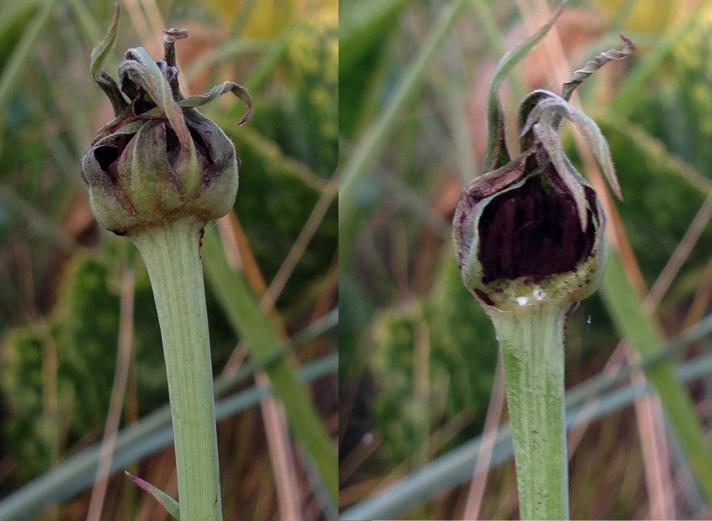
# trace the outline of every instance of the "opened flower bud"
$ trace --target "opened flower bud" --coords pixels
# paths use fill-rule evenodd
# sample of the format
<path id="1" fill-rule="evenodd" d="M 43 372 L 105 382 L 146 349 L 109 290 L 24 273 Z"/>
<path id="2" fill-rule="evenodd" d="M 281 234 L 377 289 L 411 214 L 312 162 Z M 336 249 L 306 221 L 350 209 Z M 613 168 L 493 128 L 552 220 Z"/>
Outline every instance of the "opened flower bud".
<path id="1" fill-rule="evenodd" d="M 600 284 L 606 257 L 604 230 L 605 216 L 597 195 L 564 154 L 557 131 L 562 117 L 571 120 L 581 132 L 615 193 L 621 196 L 607 144 L 595 122 L 568 102 L 573 89 L 595 70 L 611 59 L 622 59 L 632 51 L 632 43 L 625 38 L 626 49 L 607 51 L 587 63 L 564 87 L 564 98 L 543 89 L 532 92 L 520 106 L 519 115 L 521 155 L 510 160 L 506 147 L 500 109 L 497 102 L 493 119 L 498 121 L 488 151 L 487 172 L 476 178 L 465 187 L 457 207 L 453 223 L 453 235 L 458 263 L 464 284 L 488 310 L 507 311 L 538 308 L 543 304 L 570 306 L 592 294 Z"/>
<path id="2" fill-rule="evenodd" d="M 531 149 L 500 169 L 478 177 L 465 188 L 456 211 L 453 233 L 458 261 L 464 284 L 485 305 L 504 311 L 554 301 L 576 302 L 590 295 L 598 287 L 605 257 L 605 241 L 603 237 L 604 214 L 594 191 L 579 178 L 586 205 L 586 226 L 582 228 L 575 199 L 542 147 Z"/>
<path id="3" fill-rule="evenodd" d="M 603 278 L 606 253 L 604 230 L 605 216 L 597 195 L 566 157 L 557 131 L 563 117 L 576 125 L 616 195 L 621 196 L 607 143 L 594 121 L 567 102 L 575 88 L 605 63 L 626 58 L 635 46 L 624 36 L 625 48 L 608 50 L 592 59 L 565 84 L 561 96 L 543 89 L 530 93 L 519 107 L 520 154 L 511 160 L 507 147 L 502 109 L 497 94 L 498 86 L 511 68 L 547 33 L 561 12 L 561 7 L 546 25 L 501 59 L 490 87 L 488 106 L 489 140 L 483 173 L 465 187 L 454 214 L 453 235 L 457 260 L 465 287 L 479 300 L 494 326 L 500 350 L 514 448 L 520 519 L 568 519 L 568 465 L 565 416 L 565 361 L 564 328 L 573 305 L 595 292 Z"/>
<path id="4" fill-rule="evenodd" d="M 88 186 L 92 211 L 101 225 L 119 235 L 133 235 L 149 228 L 186 217 L 192 217 L 201 222 L 207 222 L 222 216 L 233 206 L 238 186 L 238 162 L 234 146 L 219 127 L 195 109 L 226 92 L 232 92 L 246 104 L 248 109 L 241 123 L 247 121 L 251 113 L 251 100 L 246 88 L 232 82 L 226 82 L 201 95 L 184 98 L 180 91 L 175 56 L 175 41 L 187 37 L 186 31 L 174 29 L 166 30 L 164 40 L 165 58 L 155 62 L 143 48 L 129 49 L 119 67 L 119 83 L 100 68 L 115 40 L 118 17 L 118 6 L 111 28 L 106 38 L 92 53 L 91 71 L 94 78 L 110 100 L 116 117 L 97 132 L 82 160 L 82 178 Z"/>

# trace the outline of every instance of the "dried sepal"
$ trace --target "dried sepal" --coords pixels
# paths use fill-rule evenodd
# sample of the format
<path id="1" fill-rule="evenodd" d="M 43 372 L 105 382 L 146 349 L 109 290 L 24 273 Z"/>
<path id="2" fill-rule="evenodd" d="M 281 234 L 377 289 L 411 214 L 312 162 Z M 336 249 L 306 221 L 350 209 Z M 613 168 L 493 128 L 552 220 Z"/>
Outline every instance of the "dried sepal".
<path id="1" fill-rule="evenodd" d="M 602 171 L 609 183 L 613 192 L 618 198 L 623 199 L 607 142 L 600 129 L 593 119 L 556 94 L 550 93 L 550 95 L 540 101 L 531 110 L 528 115 L 527 120 L 520 134 L 525 135 L 533 125 L 548 113 L 566 118 L 574 124 L 584 137 Z M 556 125 L 554 119 L 547 119 L 549 126 L 556 132 Z"/>
<path id="2" fill-rule="evenodd" d="M 550 117 L 534 126 L 534 133 L 538 140 L 543 146 L 558 176 L 569 190 L 575 202 L 581 229 L 585 230 L 588 224 L 587 209 L 586 201 L 583 189 L 581 184 L 583 180 L 571 163 L 564 151 L 557 132 L 551 125 Z"/>
<path id="3" fill-rule="evenodd" d="M 117 2 L 110 27 L 102 42 L 92 50 L 90 60 L 90 72 L 93 78 L 111 102 L 115 115 L 119 114 L 126 108 L 128 104 L 122 94 L 115 80 L 107 73 L 103 69 L 103 64 L 109 53 L 113 48 L 116 39 L 119 19 L 120 9 Z"/>
<path id="4" fill-rule="evenodd" d="M 226 81 L 221 84 L 214 86 L 208 91 L 200 95 L 191 96 L 178 102 L 179 106 L 185 108 L 194 108 L 203 105 L 224 94 L 230 92 L 232 93 L 245 104 L 247 110 L 237 125 L 242 125 L 250 120 L 253 110 L 252 98 L 248 90 L 243 86 L 231 81 Z"/>
<path id="5" fill-rule="evenodd" d="M 187 150 L 191 149 L 190 136 L 183 117 L 181 109 L 173 97 L 171 88 L 166 78 L 159 67 L 143 47 L 128 49 L 119 69 L 120 89 L 140 102 L 142 91 L 146 92 L 151 101 L 168 120 L 171 126 L 176 134 L 181 145 Z"/>
<path id="6" fill-rule="evenodd" d="M 488 91 L 488 111 L 487 116 L 488 140 L 484 165 L 484 173 L 501 167 L 511 159 L 506 144 L 504 120 L 504 114 L 498 94 L 499 87 L 515 65 L 530 52 L 533 47 L 546 35 L 560 15 L 566 2 L 563 2 L 545 25 L 524 41 L 506 53 L 498 63 Z"/>
<path id="7" fill-rule="evenodd" d="M 574 71 L 571 79 L 564 83 L 562 87 L 562 98 L 569 100 L 574 90 L 593 74 L 596 71 L 611 61 L 621 61 L 627 58 L 634 52 L 636 47 L 633 41 L 624 34 L 619 34 L 624 43 L 624 47 L 620 49 L 615 48 L 609 49 L 588 60 L 581 69 Z"/>
<path id="8" fill-rule="evenodd" d="M 526 150 L 533 146 L 535 138 L 533 134 L 532 125 L 527 128 L 528 117 L 534 107 L 544 100 L 556 96 L 550 91 L 542 89 L 537 89 L 528 94 L 520 104 L 518 110 L 517 119 L 520 132 L 520 150 Z"/>

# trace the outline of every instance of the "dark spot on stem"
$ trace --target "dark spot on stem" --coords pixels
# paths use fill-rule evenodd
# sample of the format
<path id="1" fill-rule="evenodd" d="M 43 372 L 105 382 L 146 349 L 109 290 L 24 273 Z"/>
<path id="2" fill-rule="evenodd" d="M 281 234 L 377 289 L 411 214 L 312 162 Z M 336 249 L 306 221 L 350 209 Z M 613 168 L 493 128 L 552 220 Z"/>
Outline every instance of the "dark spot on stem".
<path id="1" fill-rule="evenodd" d="M 199 256 L 202 260 L 202 250 L 204 238 L 205 231 L 205 227 L 204 226 L 200 229 L 199 236 L 199 243 L 198 248 Z"/>
<path id="2" fill-rule="evenodd" d="M 474 289 L 475 293 L 480 300 L 485 304 L 493 306 L 495 304 L 494 303 L 486 293 L 478 289 Z"/>

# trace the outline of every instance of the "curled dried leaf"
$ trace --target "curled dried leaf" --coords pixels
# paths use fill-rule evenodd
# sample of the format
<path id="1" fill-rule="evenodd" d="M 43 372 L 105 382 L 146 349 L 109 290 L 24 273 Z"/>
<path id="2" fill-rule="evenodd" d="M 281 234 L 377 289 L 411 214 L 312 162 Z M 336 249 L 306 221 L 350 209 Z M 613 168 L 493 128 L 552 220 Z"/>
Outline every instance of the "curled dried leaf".
<path id="1" fill-rule="evenodd" d="M 179 106 L 185 108 L 194 108 L 205 104 L 226 93 L 231 92 L 244 103 L 247 109 L 245 113 L 237 125 L 245 124 L 251 118 L 253 110 L 252 98 L 248 90 L 243 86 L 234 82 L 226 81 L 221 84 L 215 86 L 208 91 L 202 94 L 188 97 L 178 102 Z"/>
<path id="2" fill-rule="evenodd" d="M 582 68 L 577 70 L 573 73 L 572 78 L 563 84 L 562 91 L 562 98 L 568 100 L 576 88 L 592 75 L 596 71 L 611 61 L 620 61 L 629 57 L 634 51 L 636 47 L 633 41 L 622 33 L 620 37 L 623 41 L 625 45 L 622 49 L 613 48 L 601 53 L 587 61 Z"/>

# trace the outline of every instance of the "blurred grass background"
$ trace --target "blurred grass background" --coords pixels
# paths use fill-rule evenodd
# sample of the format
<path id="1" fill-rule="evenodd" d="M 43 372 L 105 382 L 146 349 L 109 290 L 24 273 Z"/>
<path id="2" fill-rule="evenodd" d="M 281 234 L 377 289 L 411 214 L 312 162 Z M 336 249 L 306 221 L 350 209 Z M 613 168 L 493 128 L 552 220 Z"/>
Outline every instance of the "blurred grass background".
<path id="1" fill-rule="evenodd" d="M 342 0 L 340 16 L 341 29 L 339 122 L 343 180 L 340 196 L 340 383 L 339 387 L 341 508 L 350 520 L 365 512 L 403 519 L 517 518 L 514 466 L 497 443 L 479 450 L 478 476 L 474 479 L 474 454 L 467 442 L 506 423 L 493 329 L 476 302 L 462 286 L 450 242 L 450 222 L 462 185 L 477 175 L 484 155 L 487 89 L 499 57 L 545 22 L 557 3 L 543 0 L 492 1 Z M 709 145 L 712 134 L 711 1 L 572 0 L 550 34 L 522 63 L 501 90 L 512 142 L 516 108 L 524 93 L 537 87 L 558 91 L 562 83 L 591 56 L 619 44 L 618 33 L 624 32 L 639 45 L 635 55 L 625 63 L 608 65 L 579 90 L 579 105 L 598 122 L 609 142 L 625 199 L 608 208 L 613 256 L 605 301 L 599 293 L 581 304 L 569 321 L 567 331 L 567 388 L 579 385 L 575 399 L 590 403 L 612 389 L 628 394 L 643 377 L 633 370 L 613 384 L 605 381 L 620 367 L 632 366 L 661 345 L 629 346 L 620 339 L 636 340 L 627 325 L 642 317 L 643 325 L 635 330 L 650 339 L 674 337 L 694 326 L 700 334 L 679 343 L 668 355 L 672 363 L 701 371 L 686 387 L 708 444 L 700 459 L 709 458 L 712 419 L 709 360 L 712 289 L 712 157 Z M 711 513 L 657 399 L 639 399 L 569 433 L 571 518 L 624 519 L 710 518 Z M 580 170 L 596 182 L 597 169 L 578 149 L 573 131 L 563 130 Z M 613 304 L 629 293 L 636 312 L 628 316 Z M 473 462 L 456 470 L 457 458 Z"/>
<path id="2" fill-rule="evenodd" d="M 78 482 L 62 463 L 75 461 L 99 445 L 106 426 L 118 421 L 122 429 L 145 424 L 142 420 L 168 402 L 159 329 L 151 289 L 140 258 L 129 241 L 99 230 L 88 208 L 86 191 L 79 177 L 79 161 L 94 132 L 111 118 L 111 107 L 89 76 L 89 53 L 107 29 L 113 8 L 109 1 L 0 0 L 0 519 L 41 519 L 46 521 L 164 519 L 168 518 L 154 500 L 136 489 L 119 471 L 111 474 L 106 491 L 92 483 L 96 465 Z M 188 28 L 190 37 L 177 45 L 183 93 L 199 93 L 227 78 L 248 85 L 255 101 L 255 118 L 246 126 L 236 127 L 244 107 L 228 95 L 204 109 L 235 143 L 241 160 L 240 188 L 233 213 L 208 231 L 219 228 L 223 241 L 206 257 L 215 267 L 207 287 L 214 370 L 233 382 L 222 388 L 221 394 L 242 397 L 279 376 L 281 385 L 293 381 L 299 366 L 322 363 L 306 390 L 309 406 L 318 412 L 311 434 L 289 432 L 280 405 L 263 398 L 261 407 L 250 407 L 218 423 L 225 519 L 333 519 L 334 508 L 327 491 L 335 477 L 336 460 L 323 462 L 333 447 L 324 447 L 318 455 L 295 440 L 337 435 L 334 333 L 337 284 L 337 216 L 336 207 L 338 6 L 335 0 L 123 0 L 118 42 L 106 69 L 113 75 L 125 49 L 144 45 L 154 57 L 160 58 L 162 35 L 160 30 L 173 26 Z M 256 333 L 232 318 L 231 295 L 213 290 L 222 287 L 240 287 L 243 308 L 258 314 L 259 296 L 273 330 L 266 338 L 287 339 L 317 323 L 317 331 L 302 336 L 298 353 L 270 352 L 267 358 L 243 339 Z M 156 446 L 138 461 L 128 455 L 128 469 L 175 496 L 173 452 L 152 431 L 127 447 Z M 37 494 L 25 510 L 9 506 L 12 500 L 33 489 Z M 35 484 L 59 476 L 51 491 L 39 492 Z M 322 472 L 326 464 L 333 466 L 334 478 Z M 113 386 L 117 405 L 109 413 Z M 114 457 L 129 454 L 124 446 Z"/>

